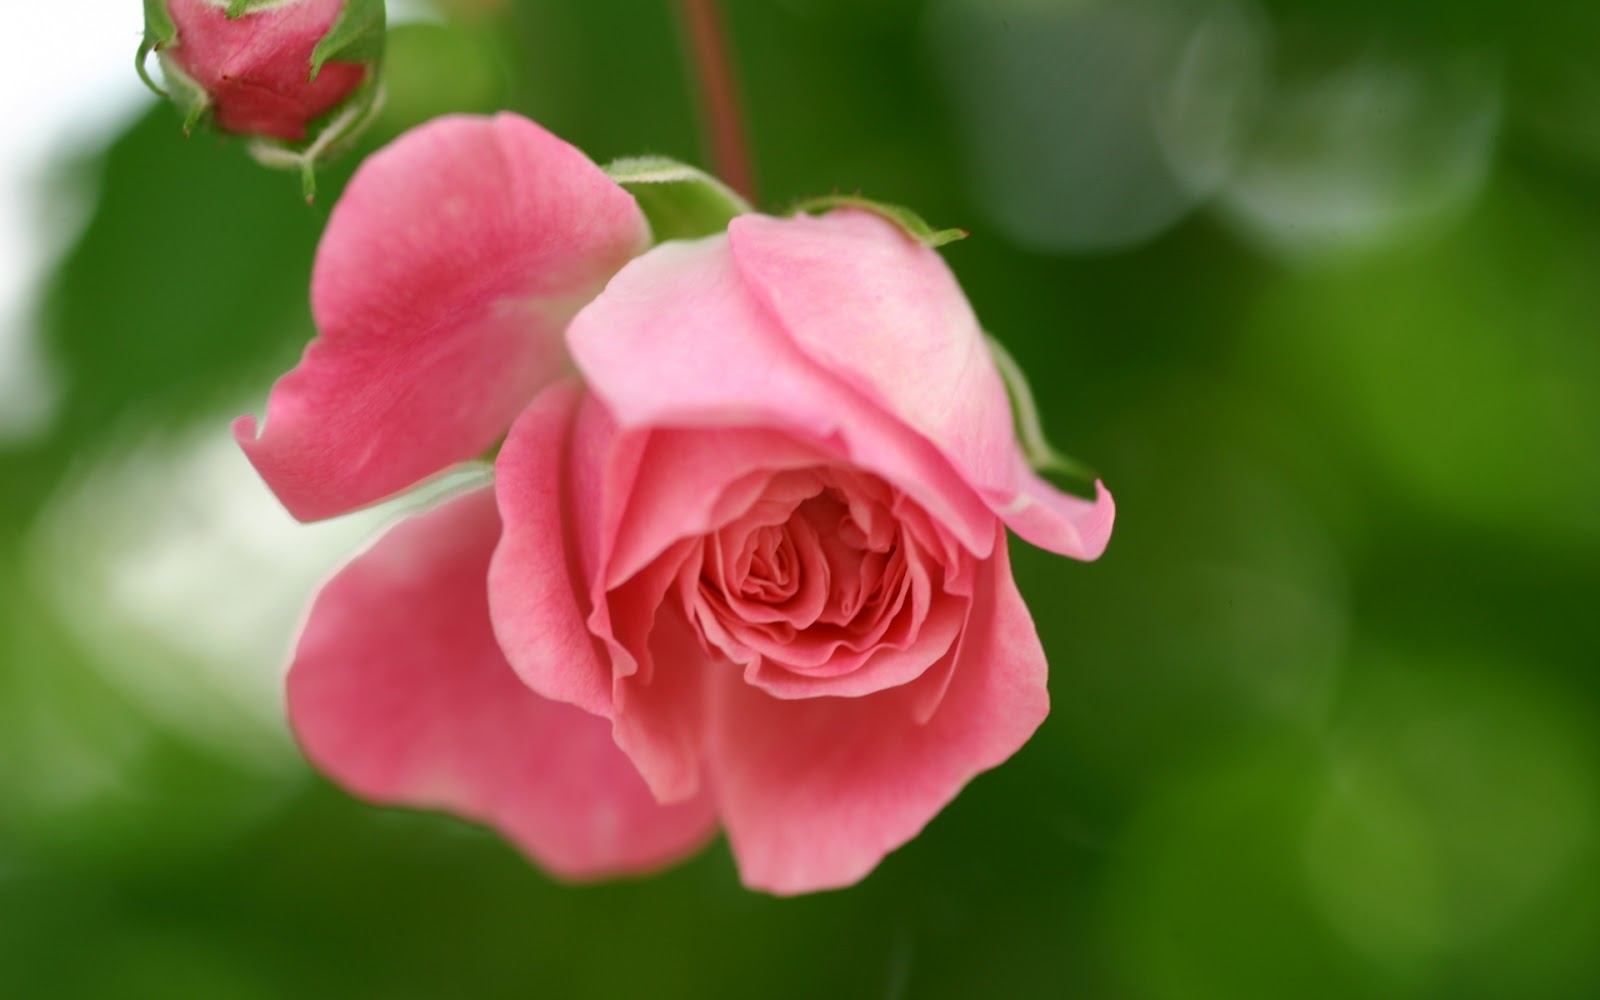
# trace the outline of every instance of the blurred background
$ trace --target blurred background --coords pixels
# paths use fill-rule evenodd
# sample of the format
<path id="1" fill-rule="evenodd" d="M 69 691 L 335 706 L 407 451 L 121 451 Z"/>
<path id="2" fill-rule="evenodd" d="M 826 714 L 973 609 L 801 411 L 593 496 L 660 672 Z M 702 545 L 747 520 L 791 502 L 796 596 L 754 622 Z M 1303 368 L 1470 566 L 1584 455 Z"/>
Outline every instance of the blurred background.
<path id="1" fill-rule="evenodd" d="M 1019 575 L 1052 661 L 1053 716 L 1013 762 L 977 780 L 913 842 L 853 890 L 779 901 L 742 890 L 724 844 L 657 878 L 582 888 L 552 883 L 492 835 L 446 818 L 365 807 L 309 773 L 284 731 L 277 687 L 295 625 L 316 581 L 397 512 L 394 507 L 308 528 L 289 521 L 229 442 L 228 419 L 255 410 L 312 333 L 306 287 L 314 245 L 355 156 L 326 171 L 316 207 L 302 205 L 295 176 L 259 169 L 236 143 L 180 135 L 178 113 L 139 88 L 131 66 L 141 18 L 134 0 L 86 0 L 8 10 L 14 43 L 0 92 L 0 971 L 0 998 L 611 997 L 1065 997 L 1110 1000 L 1600 998 L 1600 67 L 1600 5 L 1424 0 L 738 0 L 727 4 L 764 206 L 825 192 L 864 192 L 973 234 L 943 251 L 988 326 L 1029 370 L 1055 444 L 1098 467 L 1119 500 L 1119 527 L 1106 558 L 1087 567 L 1014 545 Z M 673 6 L 664 0 L 393 3 L 387 106 L 365 150 L 442 111 L 519 109 L 603 160 L 647 151 L 705 163 Z"/>

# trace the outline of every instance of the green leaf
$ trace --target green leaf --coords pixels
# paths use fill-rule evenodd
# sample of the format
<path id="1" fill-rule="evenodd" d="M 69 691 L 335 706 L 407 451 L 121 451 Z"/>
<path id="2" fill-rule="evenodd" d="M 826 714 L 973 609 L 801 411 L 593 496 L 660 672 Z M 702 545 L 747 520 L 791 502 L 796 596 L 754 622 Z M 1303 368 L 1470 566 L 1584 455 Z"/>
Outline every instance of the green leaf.
<path id="1" fill-rule="evenodd" d="M 721 181 L 696 168 L 665 157 L 634 157 L 616 160 L 604 168 L 612 179 L 634 196 L 648 220 L 657 241 L 698 238 L 724 231 L 731 218 L 753 211 L 752 207 L 738 194 Z"/>
<path id="2" fill-rule="evenodd" d="M 1005 383 L 1012 405 L 1019 445 L 1031 467 L 1064 492 L 1086 499 L 1095 499 L 1098 475 L 1092 468 L 1056 450 L 1045 437 L 1038 409 L 1025 374 L 1020 366 L 998 340 L 990 335 L 987 340 L 997 367 Z"/>
<path id="3" fill-rule="evenodd" d="M 385 0 L 348 0 L 328 33 L 319 41 L 312 54 L 312 66 L 309 79 L 314 80 L 326 62 L 335 61 L 376 64 L 381 60 L 385 42 Z"/>
<path id="4" fill-rule="evenodd" d="M 848 207 L 869 211 L 894 223 L 909 235 L 933 249 L 967 237 L 968 231 L 956 228 L 936 230 L 916 213 L 905 207 L 876 201 L 857 195 L 828 195 L 801 200 L 792 206 L 791 214 L 807 213 L 812 214 L 824 213 L 834 209 Z"/>

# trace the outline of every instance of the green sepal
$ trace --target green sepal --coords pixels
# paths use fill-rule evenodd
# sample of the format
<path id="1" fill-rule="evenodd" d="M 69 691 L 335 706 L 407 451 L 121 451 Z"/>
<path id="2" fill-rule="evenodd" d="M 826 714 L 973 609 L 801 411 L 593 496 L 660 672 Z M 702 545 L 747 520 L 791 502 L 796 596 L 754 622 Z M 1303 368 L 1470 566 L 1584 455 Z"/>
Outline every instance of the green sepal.
<path id="1" fill-rule="evenodd" d="M 136 54 L 136 70 L 140 78 L 148 88 L 161 97 L 169 97 L 167 91 L 155 82 L 148 72 L 147 63 L 150 54 L 170 44 L 176 38 L 176 27 L 166 7 L 165 0 L 144 0 L 144 29 L 143 38 Z"/>
<path id="2" fill-rule="evenodd" d="M 1091 467 L 1056 450 L 1045 437 L 1037 406 L 1027 379 L 1021 367 L 996 338 L 987 336 L 989 347 L 1006 387 L 1012 406 L 1018 441 L 1025 458 L 1033 469 L 1062 491 L 1084 499 L 1093 500 L 1097 495 L 1096 484 L 1099 476 Z"/>
<path id="3" fill-rule="evenodd" d="M 880 202 L 857 195 L 829 195 L 804 199 L 792 205 L 790 214 L 817 214 L 840 208 L 856 208 L 871 212 L 896 224 L 908 235 L 931 248 L 937 248 L 965 238 L 970 234 L 965 230 L 953 228 L 936 230 L 915 212 L 902 206 Z"/>
<path id="4" fill-rule="evenodd" d="M 626 157 L 615 161 L 603 168 L 613 181 L 633 195 L 650 224 L 657 242 L 674 239 L 692 239 L 723 232 L 734 217 L 754 210 L 740 195 L 718 179 L 696 168 L 665 157 Z"/>
<path id="5" fill-rule="evenodd" d="M 236 19 L 256 11 L 284 5 L 286 0 L 229 0 L 224 14 L 230 19 Z M 287 0 L 291 4 L 300 0 Z"/>
<path id="6" fill-rule="evenodd" d="M 184 116 L 182 129 L 185 136 L 190 135 L 198 125 L 205 121 L 211 110 L 210 97 L 203 88 L 189 77 L 162 49 L 158 47 L 157 54 L 167 86 L 167 94 L 172 104 L 181 110 Z"/>
<path id="7" fill-rule="evenodd" d="M 260 136 L 249 139 L 247 149 L 258 162 L 270 168 L 297 171 L 300 176 L 302 194 L 308 204 L 313 203 L 316 190 L 316 169 L 322 163 L 343 153 L 374 119 L 381 103 L 381 92 L 374 78 L 370 78 L 340 106 L 314 123 L 308 131 L 308 142 L 290 143 Z"/>
<path id="8" fill-rule="evenodd" d="M 347 0 L 334 24 L 313 50 L 309 80 L 315 80 L 323 65 L 330 61 L 376 64 L 380 61 L 384 50 L 386 20 L 384 0 Z"/>

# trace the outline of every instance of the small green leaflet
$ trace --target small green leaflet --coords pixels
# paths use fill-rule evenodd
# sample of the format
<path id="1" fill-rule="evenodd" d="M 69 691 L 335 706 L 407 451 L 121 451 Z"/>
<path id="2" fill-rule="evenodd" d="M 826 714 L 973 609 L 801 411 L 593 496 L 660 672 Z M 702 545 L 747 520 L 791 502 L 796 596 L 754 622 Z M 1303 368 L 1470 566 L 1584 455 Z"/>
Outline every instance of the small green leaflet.
<path id="1" fill-rule="evenodd" d="M 733 217 L 753 211 L 752 207 L 738 194 L 721 181 L 699 169 L 669 158 L 648 156 L 618 159 L 604 168 L 609 177 L 633 195 L 649 222 L 657 242 L 675 239 L 694 239 L 724 231 Z"/>

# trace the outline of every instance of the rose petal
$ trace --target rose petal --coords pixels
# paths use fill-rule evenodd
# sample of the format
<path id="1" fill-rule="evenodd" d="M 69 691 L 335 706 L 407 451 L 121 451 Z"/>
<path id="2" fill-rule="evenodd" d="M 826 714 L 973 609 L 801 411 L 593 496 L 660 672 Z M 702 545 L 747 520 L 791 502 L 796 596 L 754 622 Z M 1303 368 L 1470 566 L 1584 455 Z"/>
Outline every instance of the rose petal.
<path id="1" fill-rule="evenodd" d="M 614 720 L 613 734 L 660 802 L 678 802 L 700 794 L 699 707 L 704 656 L 691 632 L 675 632 L 657 622 L 660 595 L 678 569 L 670 562 L 660 567 L 665 579 L 636 578 L 651 599 L 643 604 L 623 599 L 619 629 L 626 643 L 611 634 L 611 607 L 604 589 L 596 586 L 593 608 L 586 580 L 594 576 L 594 536 L 604 516 L 605 443 L 617 441 L 602 407 L 573 383 L 560 383 L 542 392 L 518 419 L 497 458 L 495 490 L 506 527 L 488 574 L 489 600 L 495 630 L 505 654 L 525 683 L 543 696 L 577 705 Z M 654 655 L 665 655 L 675 670 L 659 680 L 649 666 Z"/>
<path id="2" fill-rule="evenodd" d="M 1016 448 L 1008 397 L 973 311 L 941 256 L 878 214 L 845 208 L 819 217 L 804 215 L 781 219 L 752 213 L 732 220 L 728 233 L 732 258 L 750 290 L 808 357 L 846 381 L 933 441 L 975 488 L 1004 486 Z"/>
<path id="3" fill-rule="evenodd" d="M 634 200 L 574 148 L 524 118 L 506 113 L 492 118 L 447 116 L 413 130 L 364 162 L 334 211 L 317 256 L 311 299 L 321 335 L 308 346 L 301 364 L 273 387 L 262 434 L 248 415 L 235 423 L 235 434 L 251 461 L 291 513 L 304 521 L 328 517 L 383 499 L 450 465 L 480 455 L 501 436 L 527 401 L 566 365 L 561 335 L 568 320 L 648 239 L 648 228 Z"/>
<path id="4" fill-rule="evenodd" d="M 1031 544 L 1052 552 L 1083 560 L 1097 560 L 1107 547 L 1115 518 L 1115 502 L 1102 482 L 1096 481 L 1096 499 L 1092 501 L 1065 494 L 1041 479 L 1019 459 L 1014 491 L 987 494 L 991 505 L 1013 531 Z"/>
<path id="5" fill-rule="evenodd" d="M 1008 395 L 968 301 L 941 256 L 875 213 L 846 209 L 815 217 L 803 215 L 785 219 L 750 214 L 729 223 L 729 242 L 734 260 L 750 289 L 807 355 L 928 437 L 1011 528 L 1034 545 L 1079 559 L 1096 559 L 1106 546 L 1115 512 L 1110 495 L 1101 485 L 1096 503 L 1062 494 L 1033 474 L 1020 459 Z"/>
<path id="6" fill-rule="evenodd" d="M 1048 712 L 1045 660 L 1029 614 L 1013 582 L 1003 539 L 977 582 L 974 607 L 942 702 L 924 725 L 913 718 L 921 686 L 944 683 L 943 670 L 933 669 L 916 683 L 858 699 L 779 700 L 750 687 L 732 673 L 719 674 L 713 694 L 706 752 L 722 815 L 743 880 L 749 886 L 785 895 L 849 885 L 863 877 L 890 851 L 910 840 L 973 776 L 1004 761 L 1027 741 Z"/>
<path id="7" fill-rule="evenodd" d="M 623 497 L 625 507 L 602 555 L 606 586 L 615 586 L 633 575 L 681 538 L 707 534 L 744 513 L 770 485 L 770 476 L 755 477 L 752 473 L 777 473 L 825 465 L 829 461 L 825 452 L 792 436 L 760 428 L 693 430 L 663 428 L 627 437 L 644 439 L 635 477 L 628 483 L 608 482 L 608 496 Z M 730 486 L 746 487 L 728 493 Z"/>
<path id="8" fill-rule="evenodd" d="M 706 799 L 665 807 L 658 805 L 633 767 L 612 742 L 606 720 L 540 697 L 521 684 L 501 654 L 490 627 L 483 582 L 500 525 L 491 492 L 484 488 L 397 526 L 335 576 L 317 597 L 287 679 L 290 714 L 297 736 L 312 762 L 354 793 L 380 803 L 443 809 L 492 825 L 552 872 L 570 879 L 649 871 L 698 849 L 712 832 L 713 815 Z"/>
<path id="9" fill-rule="evenodd" d="M 612 712 L 612 672 L 586 625 L 588 586 L 575 540 L 582 510 L 592 510 L 596 501 L 583 478 L 567 476 L 570 436 L 584 392 L 576 383 L 562 381 L 544 390 L 516 421 L 497 459 L 495 491 L 505 529 L 488 570 L 488 598 L 495 631 L 506 656 L 526 684 L 542 695 L 610 718 Z"/>
<path id="10" fill-rule="evenodd" d="M 975 555 L 986 558 L 994 540 L 992 512 L 929 440 L 806 357 L 749 292 L 732 261 L 725 235 L 697 241 L 663 243 L 625 267 L 572 323 L 567 338 L 575 360 L 593 389 L 623 428 L 662 426 L 770 428 L 796 435 L 848 464 L 876 473 L 917 500 Z"/>
<path id="11" fill-rule="evenodd" d="M 617 677 L 613 691 L 615 710 L 613 736 L 632 761 L 659 801 L 676 802 L 704 794 L 703 739 L 707 690 L 719 672 L 734 670 L 725 663 L 711 661 L 704 651 L 697 636 L 676 609 L 666 608 L 655 615 L 650 633 L 648 657 L 657 665 L 647 682 L 639 675 Z"/>

